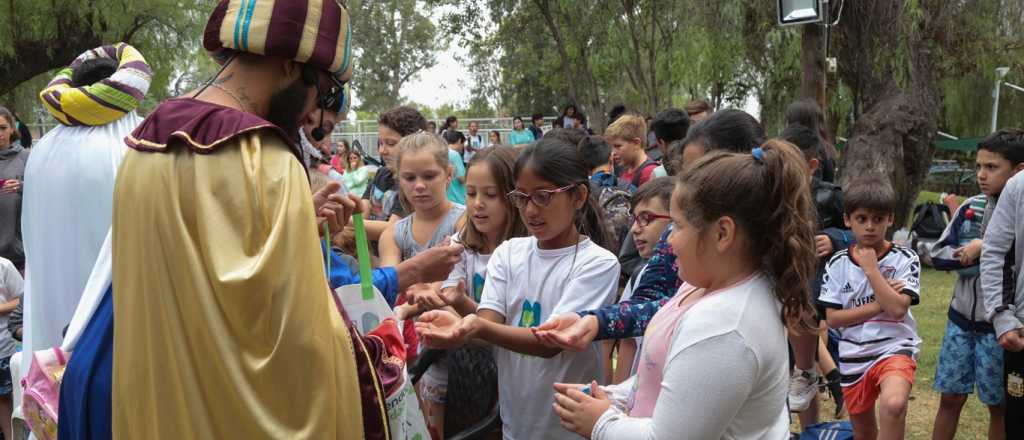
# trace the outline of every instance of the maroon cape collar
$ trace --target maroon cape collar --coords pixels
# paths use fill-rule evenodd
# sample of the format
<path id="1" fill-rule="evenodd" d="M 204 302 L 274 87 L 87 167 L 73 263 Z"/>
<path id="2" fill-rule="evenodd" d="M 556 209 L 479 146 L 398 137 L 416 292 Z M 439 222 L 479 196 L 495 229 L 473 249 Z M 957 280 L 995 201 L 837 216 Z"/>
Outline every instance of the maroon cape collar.
<path id="1" fill-rule="evenodd" d="M 183 141 L 194 153 L 205 154 L 211 153 L 219 147 L 239 135 L 258 130 L 267 130 L 280 137 L 297 157 L 301 157 L 299 149 L 291 137 L 286 135 L 279 127 L 255 115 L 220 105 L 190 98 L 174 98 L 164 102 L 137 127 L 125 140 L 128 147 L 139 151 L 158 152 L 167 151 L 168 145 L 173 140 Z"/>

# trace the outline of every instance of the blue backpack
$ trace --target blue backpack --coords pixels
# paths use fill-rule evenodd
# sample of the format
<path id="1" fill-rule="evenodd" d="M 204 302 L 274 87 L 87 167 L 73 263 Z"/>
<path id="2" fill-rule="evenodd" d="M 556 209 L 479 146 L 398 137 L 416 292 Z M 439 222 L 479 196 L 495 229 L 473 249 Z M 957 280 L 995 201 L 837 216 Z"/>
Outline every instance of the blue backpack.
<path id="1" fill-rule="evenodd" d="M 852 425 L 850 421 L 841 420 L 830 422 L 820 423 L 806 428 L 799 436 L 799 440 L 854 440 Z"/>

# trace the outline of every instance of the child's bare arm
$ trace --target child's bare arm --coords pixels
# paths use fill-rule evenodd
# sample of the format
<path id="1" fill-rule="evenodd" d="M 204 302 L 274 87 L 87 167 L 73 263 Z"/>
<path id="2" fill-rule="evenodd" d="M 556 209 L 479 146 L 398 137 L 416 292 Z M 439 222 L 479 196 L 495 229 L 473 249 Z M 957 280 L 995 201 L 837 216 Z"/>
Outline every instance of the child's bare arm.
<path id="1" fill-rule="evenodd" d="M 866 248 L 857 247 L 856 252 L 857 260 L 865 274 L 874 293 L 876 302 L 881 306 L 882 310 L 895 319 L 900 320 L 905 316 L 909 308 L 911 302 L 911 298 L 896 291 L 884 277 L 881 273 L 878 264 L 877 256 L 874 250 L 870 248 Z"/>
<path id="2" fill-rule="evenodd" d="M 826 321 L 830 328 L 838 328 L 847 327 L 860 324 L 870 319 L 883 311 L 882 306 L 876 301 L 851 309 L 834 309 L 830 308 L 826 310 Z"/>
<path id="3" fill-rule="evenodd" d="M 460 285 L 455 287 L 449 287 L 442 290 L 442 295 L 446 302 L 458 313 L 462 316 L 468 315 L 476 312 L 478 305 L 476 302 L 467 295 L 463 284 L 460 283 Z"/>
<path id="4" fill-rule="evenodd" d="M 875 294 L 876 301 L 886 313 L 895 319 L 900 320 L 904 317 L 909 309 L 912 300 L 910 296 L 897 292 L 882 275 L 879 271 L 876 270 L 872 273 L 868 273 L 868 279 Z"/>
<path id="5" fill-rule="evenodd" d="M 629 379 L 633 362 L 637 352 L 636 340 L 632 338 L 627 338 L 619 341 L 618 351 L 618 355 L 616 363 L 616 368 L 614 372 L 613 383 L 617 384 Z"/>
<path id="6" fill-rule="evenodd" d="M 379 239 L 380 267 L 397 266 L 401 261 L 401 252 L 394 237 L 394 230 L 393 226 L 387 226 L 381 234 Z"/>
<path id="7" fill-rule="evenodd" d="M 15 298 L 11 300 L 0 304 L 0 315 L 4 315 L 9 313 L 16 309 L 20 302 L 20 298 Z"/>
<path id="8" fill-rule="evenodd" d="M 478 312 L 479 319 L 475 319 L 470 333 L 472 337 L 485 340 L 493 344 L 512 351 L 533 356 L 548 358 L 555 356 L 563 350 L 547 347 L 541 343 L 529 328 L 512 326 L 504 324 L 504 317 L 493 311 L 485 309 Z"/>

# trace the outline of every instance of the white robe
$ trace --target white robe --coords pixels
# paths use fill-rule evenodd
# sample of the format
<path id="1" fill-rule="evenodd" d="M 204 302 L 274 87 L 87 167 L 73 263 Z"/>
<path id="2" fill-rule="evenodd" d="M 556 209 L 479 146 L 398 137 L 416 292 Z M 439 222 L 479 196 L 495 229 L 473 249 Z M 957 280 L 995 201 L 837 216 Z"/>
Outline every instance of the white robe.
<path id="1" fill-rule="evenodd" d="M 70 322 L 111 225 L 113 189 L 116 175 L 126 149 L 124 138 L 143 120 L 132 112 L 117 121 L 99 127 L 57 126 L 36 143 L 26 167 L 23 203 L 22 228 L 26 259 L 26 281 L 24 299 L 24 351 L 28 353 L 61 345 L 63 330 Z M 22 372 L 28 372 L 31 356 L 23 356 Z"/>

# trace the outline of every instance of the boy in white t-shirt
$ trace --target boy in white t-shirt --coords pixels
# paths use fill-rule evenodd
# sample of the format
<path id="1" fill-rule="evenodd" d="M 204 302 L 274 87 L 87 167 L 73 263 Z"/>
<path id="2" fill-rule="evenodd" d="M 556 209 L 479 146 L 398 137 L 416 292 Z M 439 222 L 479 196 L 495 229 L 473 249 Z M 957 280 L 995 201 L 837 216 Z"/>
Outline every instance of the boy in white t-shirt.
<path id="1" fill-rule="evenodd" d="M 916 323 L 908 308 L 920 301 L 920 261 L 912 250 L 891 243 L 885 239 L 887 230 L 892 224 L 896 200 L 891 186 L 879 179 L 862 179 L 851 184 L 845 192 L 844 219 L 855 235 L 857 244 L 834 255 L 827 265 L 824 281 L 818 301 L 825 307 L 828 325 L 841 332 L 839 347 L 839 364 L 843 394 L 853 425 L 855 439 L 904 438 L 907 406 L 916 368 L 915 358 L 921 341 L 916 332 Z M 875 400 L 880 400 L 880 430 L 875 415 Z"/>
<path id="2" fill-rule="evenodd" d="M 640 256 L 645 262 L 643 266 L 631 276 L 620 298 L 620 302 L 629 300 L 636 284 L 643 275 L 646 268 L 646 262 L 653 255 L 654 247 L 670 224 L 669 207 L 676 180 L 669 177 L 658 177 L 641 186 L 631 199 L 633 220 L 630 230 Z M 617 360 L 613 375 L 611 365 L 606 365 L 606 369 L 612 376 L 612 383 L 622 383 L 636 372 L 636 354 L 642 341 L 642 336 L 614 341 L 602 341 L 605 352 L 605 359 L 609 359 L 617 343 Z"/>

